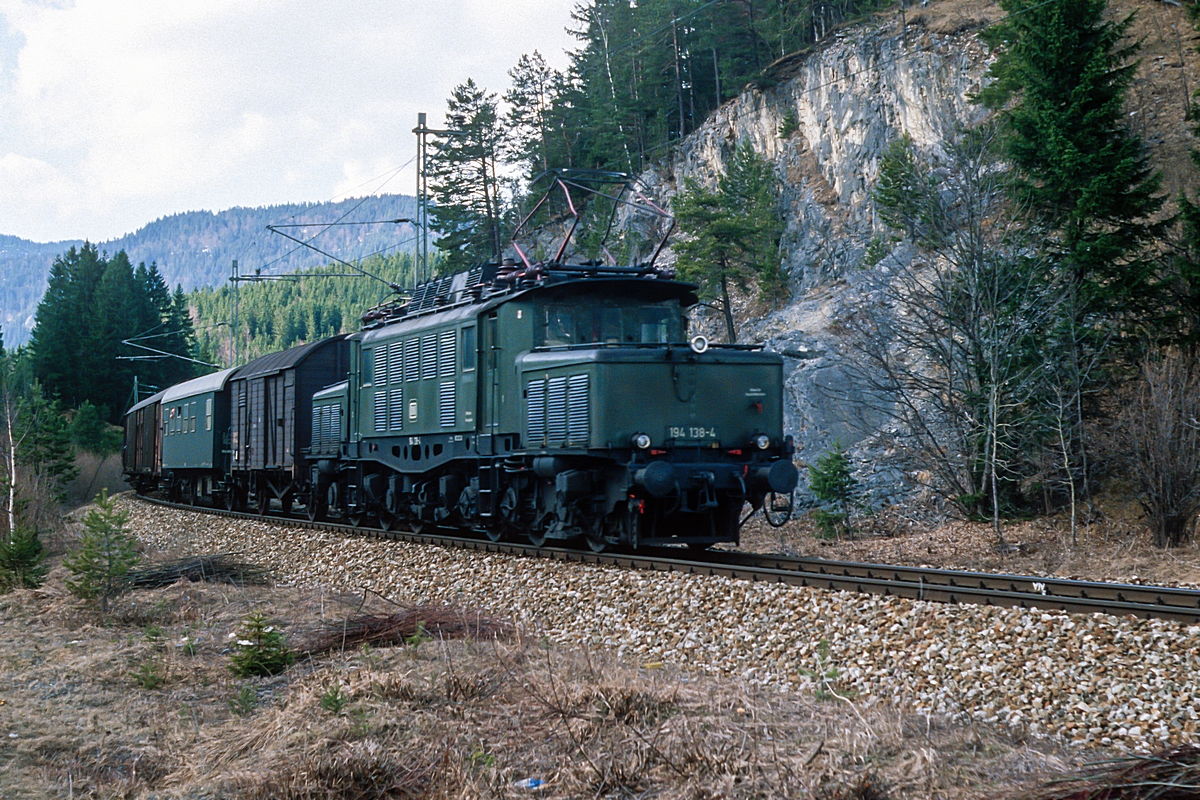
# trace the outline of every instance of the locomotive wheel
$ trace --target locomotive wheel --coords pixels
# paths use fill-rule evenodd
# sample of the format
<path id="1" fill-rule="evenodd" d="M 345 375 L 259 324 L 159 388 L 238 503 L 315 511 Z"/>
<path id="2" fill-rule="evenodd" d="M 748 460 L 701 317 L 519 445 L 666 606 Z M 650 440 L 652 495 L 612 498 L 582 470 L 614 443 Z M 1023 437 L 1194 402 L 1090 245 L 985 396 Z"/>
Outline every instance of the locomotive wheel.
<path id="1" fill-rule="evenodd" d="M 493 542 L 500 542 L 504 537 L 504 533 L 502 529 L 498 527 L 488 527 L 486 530 L 486 535 L 489 540 Z"/>
<path id="2" fill-rule="evenodd" d="M 385 531 L 389 532 L 398 530 L 400 526 L 400 521 L 397 516 L 386 511 L 384 511 L 379 514 L 380 527 Z"/>
<path id="3" fill-rule="evenodd" d="M 223 493 L 221 500 L 223 508 L 228 511 L 233 511 L 237 505 L 235 498 L 234 490 L 231 488 Z"/>
<path id="4" fill-rule="evenodd" d="M 584 537 L 590 550 L 595 553 L 603 553 L 608 547 L 610 543 L 606 539 L 601 536 L 593 534 L 589 534 Z"/>
<path id="5" fill-rule="evenodd" d="M 535 547 L 540 548 L 544 546 L 547 539 L 545 531 L 536 529 L 531 527 L 526 533 L 526 535 L 530 543 Z"/>
<path id="6" fill-rule="evenodd" d="M 326 515 L 325 510 L 321 508 L 321 505 L 314 495 L 310 495 L 306 504 L 306 516 L 309 521 L 313 522 L 324 519 Z"/>
<path id="7" fill-rule="evenodd" d="M 356 528 L 361 527 L 364 520 L 364 516 L 362 512 L 357 512 L 348 514 L 347 521 L 350 526 Z"/>
<path id="8" fill-rule="evenodd" d="M 793 495 L 789 493 L 785 495 L 778 495 L 771 491 L 764 498 L 762 509 L 764 517 L 769 525 L 775 528 L 781 527 L 791 519 L 793 508 Z"/>

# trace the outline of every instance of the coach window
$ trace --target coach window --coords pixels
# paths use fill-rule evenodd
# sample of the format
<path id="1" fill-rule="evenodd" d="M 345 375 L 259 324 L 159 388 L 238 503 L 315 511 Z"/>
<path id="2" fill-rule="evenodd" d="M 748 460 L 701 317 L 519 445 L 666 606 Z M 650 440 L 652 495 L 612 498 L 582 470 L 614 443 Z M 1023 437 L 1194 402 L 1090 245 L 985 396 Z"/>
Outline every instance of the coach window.
<path id="1" fill-rule="evenodd" d="M 210 431 L 212 430 L 213 416 L 213 398 L 206 398 L 206 411 L 205 416 L 206 420 L 205 425 L 205 430 Z"/>
<path id="2" fill-rule="evenodd" d="M 197 423 L 198 413 L 198 401 L 194 401 L 191 403 L 190 426 L 190 432 L 195 432 Z"/>
<path id="3" fill-rule="evenodd" d="M 363 349 L 362 374 L 362 382 L 364 386 L 373 384 L 374 372 L 374 351 L 371 349 Z"/>
<path id="4" fill-rule="evenodd" d="M 477 346 L 476 337 L 476 328 L 473 326 L 461 329 L 461 363 L 463 372 L 474 371 L 476 368 Z"/>

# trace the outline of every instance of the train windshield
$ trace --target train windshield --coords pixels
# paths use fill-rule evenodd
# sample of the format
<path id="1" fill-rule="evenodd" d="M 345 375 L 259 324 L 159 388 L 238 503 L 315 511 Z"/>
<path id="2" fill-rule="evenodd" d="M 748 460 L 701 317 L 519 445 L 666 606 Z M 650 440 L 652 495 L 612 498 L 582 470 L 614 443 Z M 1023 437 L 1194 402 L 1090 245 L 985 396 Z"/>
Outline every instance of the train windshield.
<path id="1" fill-rule="evenodd" d="M 653 304 L 631 304 L 627 302 L 555 303 L 544 306 L 542 310 L 541 344 L 545 346 L 560 346 L 597 343 L 621 344 L 667 343 L 681 339 L 679 306 L 677 300 Z"/>

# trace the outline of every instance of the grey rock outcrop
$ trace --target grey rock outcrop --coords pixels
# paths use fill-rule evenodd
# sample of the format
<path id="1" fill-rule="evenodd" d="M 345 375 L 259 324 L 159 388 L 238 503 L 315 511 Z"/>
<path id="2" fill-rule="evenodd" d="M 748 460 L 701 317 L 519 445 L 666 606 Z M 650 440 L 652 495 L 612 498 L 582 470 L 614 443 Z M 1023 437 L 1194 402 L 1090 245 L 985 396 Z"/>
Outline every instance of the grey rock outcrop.
<path id="1" fill-rule="evenodd" d="M 894 466 L 867 466 L 887 463 L 893 437 L 881 399 L 868 396 L 861 381 L 854 380 L 853 354 L 846 346 L 843 323 L 859 301 L 858 289 L 871 272 L 914 257 L 912 247 L 887 243 L 884 258 L 871 267 L 863 262 L 868 246 L 880 233 L 871 196 L 882 156 L 892 139 L 907 133 L 917 147 L 936 154 L 957 131 L 982 119 L 983 111 L 968 98 L 980 85 L 987 68 L 987 52 L 972 31 L 949 35 L 899 30 L 893 22 L 867 24 L 846 31 L 779 68 L 785 73 L 775 86 L 764 89 L 749 87 L 682 142 L 671 162 L 640 177 L 663 200 L 680 191 L 687 177 L 712 186 L 739 144 L 746 141 L 774 163 L 783 182 L 782 209 L 786 226 L 781 253 L 794 291 L 791 303 L 764 316 L 742 315 L 740 338 L 762 342 L 785 357 L 785 426 L 795 438 L 800 459 L 811 462 L 837 439 L 855 455 L 863 481 L 875 502 L 884 503 L 900 497 L 902 472 Z M 799 125 L 787 137 L 780 137 L 781 126 L 789 115 Z"/>

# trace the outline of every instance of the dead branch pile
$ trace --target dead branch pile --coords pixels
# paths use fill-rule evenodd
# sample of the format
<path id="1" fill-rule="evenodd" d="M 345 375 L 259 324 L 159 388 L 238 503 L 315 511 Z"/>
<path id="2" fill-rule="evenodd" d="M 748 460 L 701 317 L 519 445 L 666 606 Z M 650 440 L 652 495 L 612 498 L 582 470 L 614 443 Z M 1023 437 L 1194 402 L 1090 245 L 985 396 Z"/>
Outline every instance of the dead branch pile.
<path id="1" fill-rule="evenodd" d="M 364 615 L 352 617 L 342 622 L 328 624 L 297 637 L 299 644 L 296 649 L 299 654 L 310 655 L 355 648 L 365 644 L 375 647 L 387 647 L 400 645 L 424 638 L 445 639 L 498 639 L 510 637 L 513 632 L 511 624 L 506 621 L 478 611 L 437 605 L 427 605 L 402 609 L 390 615 Z"/>
<path id="2" fill-rule="evenodd" d="M 428 760 L 411 753 L 382 752 L 378 747 L 347 745 L 341 751 L 307 755 L 295 763 L 288 764 L 273 776 L 254 785 L 243 787 L 245 797 L 255 800 L 359 800 L 425 798 L 435 796 L 439 784 L 443 783 L 444 763 Z"/>
<path id="3" fill-rule="evenodd" d="M 236 585 L 266 585 L 269 574 L 268 570 L 256 564 L 237 560 L 234 553 L 217 554 L 187 557 L 166 562 L 142 569 L 132 570 L 126 575 L 125 584 L 126 589 L 153 589 L 171 585 L 183 579 L 193 582 L 212 582 Z"/>
<path id="4" fill-rule="evenodd" d="M 1145 756 L 1134 756 L 1096 763 L 1077 775 L 1050 784 L 1034 796 L 1035 800 L 1195 800 L 1200 797 L 1200 745 L 1186 744 Z"/>

